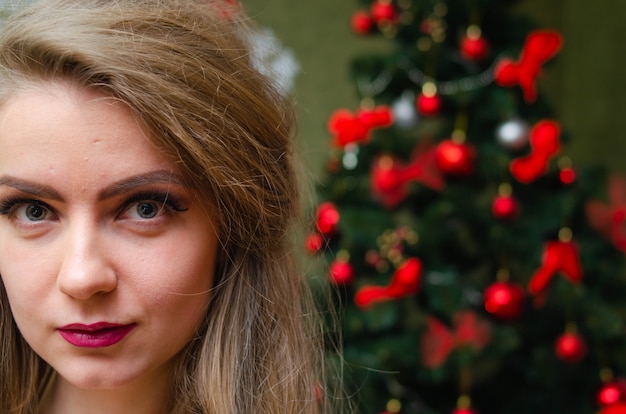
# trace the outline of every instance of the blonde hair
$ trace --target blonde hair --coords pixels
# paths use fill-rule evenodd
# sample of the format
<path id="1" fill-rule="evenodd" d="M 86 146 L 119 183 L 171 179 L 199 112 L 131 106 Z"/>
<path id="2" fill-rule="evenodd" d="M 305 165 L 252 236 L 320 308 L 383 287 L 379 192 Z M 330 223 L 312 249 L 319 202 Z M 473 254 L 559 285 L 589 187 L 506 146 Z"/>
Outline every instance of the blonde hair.
<path id="1" fill-rule="evenodd" d="M 179 164 L 187 181 L 204 196 L 218 221 L 219 237 L 223 248 L 216 276 L 216 283 L 200 339 L 191 342 L 180 354 L 172 400 L 172 413 L 320 413 L 330 409 L 323 391 L 321 331 L 307 283 L 297 271 L 289 243 L 290 226 L 299 215 L 300 202 L 291 141 L 293 116 L 289 104 L 250 63 L 247 22 L 244 14 L 228 7 L 228 2 L 160 0 L 46 0 L 11 17 L 0 37 L 0 101 L 24 88 L 54 79 L 69 79 L 84 87 L 96 88 L 128 104 L 157 146 Z M 3 287 L 0 298 L 1 323 L 0 413 L 31 413 L 36 411 L 39 398 L 52 370 L 30 349 L 16 329 Z"/>

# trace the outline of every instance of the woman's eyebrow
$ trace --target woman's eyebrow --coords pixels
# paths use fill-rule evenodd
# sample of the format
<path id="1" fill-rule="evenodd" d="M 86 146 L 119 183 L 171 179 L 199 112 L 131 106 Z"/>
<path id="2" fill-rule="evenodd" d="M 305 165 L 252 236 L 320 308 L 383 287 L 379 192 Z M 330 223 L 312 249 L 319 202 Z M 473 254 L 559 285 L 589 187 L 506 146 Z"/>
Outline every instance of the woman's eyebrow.
<path id="1" fill-rule="evenodd" d="M 21 192 L 29 194 L 36 197 L 58 201 L 63 201 L 62 196 L 54 188 L 27 180 L 21 179 L 8 175 L 0 176 L 0 186 L 6 186 L 11 187 Z"/>
<path id="2" fill-rule="evenodd" d="M 98 194 L 98 199 L 101 201 L 118 195 L 127 193 L 144 186 L 157 184 L 162 185 L 174 185 L 183 187 L 187 187 L 184 183 L 183 179 L 170 171 L 164 170 L 157 170 L 128 177 L 109 185 Z M 64 200 L 60 193 L 52 187 L 34 182 L 29 180 L 22 179 L 8 175 L 0 176 L 0 186 L 7 186 L 35 197 L 62 202 Z"/>
<path id="3" fill-rule="evenodd" d="M 161 185 L 174 185 L 183 187 L 187 187 L 185 184 L 183 179 L 170 171 L 166 170 L 157 170 L 129 177 L 114 183 L 102 190 L 98 195 L 99 200 L 103 200 L 133 191 L 138 188 L 145 186 L 158 184 Z"/>

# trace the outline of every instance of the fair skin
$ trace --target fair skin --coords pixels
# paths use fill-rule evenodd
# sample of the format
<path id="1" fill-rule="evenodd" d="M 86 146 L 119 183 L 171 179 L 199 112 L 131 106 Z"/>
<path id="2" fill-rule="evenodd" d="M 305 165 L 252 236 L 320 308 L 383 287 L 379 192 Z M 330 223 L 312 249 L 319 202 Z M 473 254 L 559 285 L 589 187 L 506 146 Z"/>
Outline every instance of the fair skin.
<path id="1" fill-rule="evenodd" d="M 105 413 L 161 413 L 166 405 L 176 355 L 187 343 L 195 338 L 209 300 L 218 243 L 213 221 L 208 210 L 192 190 L 184 185 L 174 162 L 166 158 L 148 139 L 126 107 L 98 92 L 86 90 L 66 81 L 49 81 L 11 96 L 0 108 L 0 274 L 8 295 L 12 313 L 21 333 L 29 344 L 58 373 L 41 409 L 44 414 Z"/>

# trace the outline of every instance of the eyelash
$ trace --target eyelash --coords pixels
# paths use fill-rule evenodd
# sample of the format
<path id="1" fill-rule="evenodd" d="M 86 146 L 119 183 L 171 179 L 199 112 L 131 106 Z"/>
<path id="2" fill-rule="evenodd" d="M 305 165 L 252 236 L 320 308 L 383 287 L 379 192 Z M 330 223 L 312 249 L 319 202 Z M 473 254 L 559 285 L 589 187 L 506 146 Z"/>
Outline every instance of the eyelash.
<path id="1" fill-rule="evenodd" d="M 147 201 L 158 203 L 160 212 L 164 209 L 168 212 L 183 212 L 189 209 L 182 206 L 182 202 L 174 195 L 168 192 L 152 191 L 147 191 L 134 194 L 123 203 L 117 214 L 118 216 L 129 209 L 134 204 Z M 54 209 L 45 203 L 38 200 L 21 197 L 8 197 L 0 201 L 0 216 L 11 216 L 18 207 L 26 205 L 34 205 L 42 207 L 49 211 L 54 213 Z"/>

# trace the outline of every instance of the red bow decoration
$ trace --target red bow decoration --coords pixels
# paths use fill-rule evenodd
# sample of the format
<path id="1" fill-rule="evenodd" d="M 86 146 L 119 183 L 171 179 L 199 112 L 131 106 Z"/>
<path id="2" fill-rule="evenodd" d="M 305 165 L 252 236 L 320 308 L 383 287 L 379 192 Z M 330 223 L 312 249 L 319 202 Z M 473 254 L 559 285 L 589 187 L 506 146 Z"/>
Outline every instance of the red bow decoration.
<path id="1" fill-rule="evenodd" d="M 560 151 L 560 142 L 559 138 L 561 130 L 560 126 L 557 122 L 550 120 L 542 120 L 535 124 L 530 133 L 530 138 L 531 154 L 512 160 L 510 164 L 510 170 L 513 176 L 520 182 L 527 184 L 537 179 L 547 171 L 550 159 Z"/>
<path id="2" fill-rule="evenodd" d="M 590 226 L 610 240 L 617 249 L 626 252 L 626 181 L 623 177 L 612 176 L 609 180 L 608 189 L 609 205 L 606 205 L 596 200 L 587 201 L 585 207 Z"/>
<path id="3" fill-rule="evenodd" d="M 371 129 L 390 126 L 393 121 L 393 116 L 390 108 L 386 106 L 380 106 L 370 110 L 368 109 L 360 109 L 354 114 L 345 109 L 339 109 L 332 114 L 328 122 L 328 129 L 330 133 L 334 135 L 334 139 L 333 144 L 338 147 L 343 147 L 350 143 L 367 143 L 371 137 Z"/>
<path id="4" fill-rule="evenodd" d="M 544 31 L 533 31 L 527 37 L 518 61 L 514 62 L 510 59 L 506 58 L 501 60 L 497 65 L 495 69 L 495 82 L 499 85 L 505 87 L 510 87 L 519 84 L 522 89 L 524 95 L 524 99 L 528 102 L 534 102 L 537 96 L 535 80 L 539 75 L 543 64 L 558 53 L 563 43 L 562 37 L 558 32 L 550 30 Z"/>
<path id="5" fill-rule="evenodd" d="M 468 348 L 479 351 L 491 342 L 491 326 L 485 321 L 479 318 L 475 312 L 468 310 L 464 310 L 455 314 L 453 318 L 453 330 L 449 329 L 446 325 L 439 320 L 433 317 L 427 318 L 427 329 L 423 335 L 420 348 L 421 358 L 423 365 L 429 368 L 437 368 L 444 364 L 453 350 L 460 348 Z"/>
<path id="6" fill-rule="evenodd" d="M 582 279 L 582 267 L 576 246 L 571 241 L 550 241 L 545 244 L 542 265 L 533 275 L 528 287 L 530 293 L 536 295 L 543 292 L 551 279 L 557 272 L 561 273 L 574 283 L 579 283 Z"/>
<path id="7" fill-rule="evenodd" d="M 397 268 L 388 286 L 379 286 L 367 285 L 360 288 L 355 295 L 355 304 L 360 308 L 366 308 L 377 302 L 401 298 L 418 292 L 422 269 L 422 264 L 420 260 L 416 258 L 410 258 Z"/>
<path id="8" fill-rule="evenodd" d="M 417 181 L 434 190 L 439 191 L 443 189 L 445 185 L 442 175 L 436 164 L 435 153 L 435 148 L 430 147 L 427 143 L 419 146 L 413 159 L 408 165 L 404 165 L 402 161 L 396 157 L 385 155 L 377 158 L 374 162 L 371 175 L 371 186 L 374 197 L 380 201 L 384 206 L 392 208 L 401 202 L 407 195 L 410 182 Z"/>

